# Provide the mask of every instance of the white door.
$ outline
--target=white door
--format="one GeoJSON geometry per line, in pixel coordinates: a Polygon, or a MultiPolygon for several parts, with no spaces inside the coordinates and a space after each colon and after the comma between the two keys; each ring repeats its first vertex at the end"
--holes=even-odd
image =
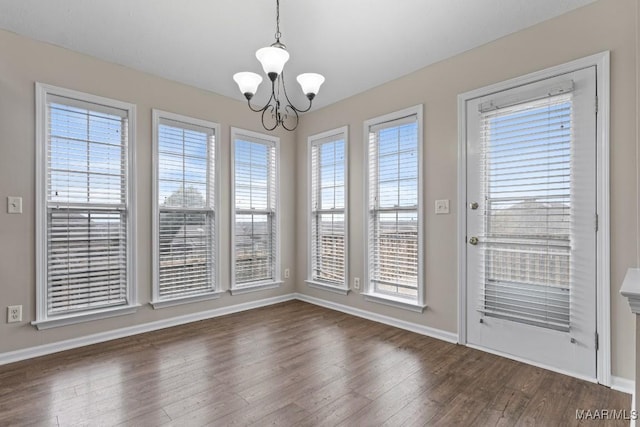
{"type": "Polygon", "coordinates": [[[594,66],[472,100],[467,101],[467,336],[468,344],[509,355],[578,376],[596,378],[596,226],[596,72],[594,66]]]}

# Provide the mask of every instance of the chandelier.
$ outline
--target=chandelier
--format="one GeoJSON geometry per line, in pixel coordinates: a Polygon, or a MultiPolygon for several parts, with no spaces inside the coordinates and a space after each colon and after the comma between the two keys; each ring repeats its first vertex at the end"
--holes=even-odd
{"type": "Polygon", "coordinates": [[[279,0],[276,0],[276,23],[275,42],[269,46],[257,50],[256,55],[271,83],[271,94],[266,104],[259,108],[252,106],[251,101],[263,79],[260,75],[252,72],[239,72],[233,75],[233,79],[237,83],[240,90],[247,100],[249,108],[255,112],[261,113],[262,125],[266,130],[271,131],[280,126],[289,131],[295,130],[299,120],[299,114],[310,110],[313,101],[325,79],[322,75],[315,73],[304,73],[297,76],[297,80],[309,102],[308,106],[303,109],[295,107],[289,99],[285,85],[283,68],[289,57],[286,47],[280,40],[281,35],[280,28],[279,0]]]}

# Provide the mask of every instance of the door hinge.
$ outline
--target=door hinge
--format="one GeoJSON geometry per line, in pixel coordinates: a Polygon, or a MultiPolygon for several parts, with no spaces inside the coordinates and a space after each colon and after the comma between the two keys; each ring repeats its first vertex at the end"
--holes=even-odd
{"type": "Polygon", "coordinates": [[[597,352],[599,349],[599,336],[598,332],[595,332],[595,348],[597,352]]]}
{"type": "Polygon", "coordinates": [[[599,229],[599,216],[596,212],[595,217],[595,231],[597,232],[599,229]]]}
{"type": "Polygon", "coordinates": [[[596,94],[595,99],[595,112],[597,115],[599,108],[599,106],[598,97],[596,94]]]}

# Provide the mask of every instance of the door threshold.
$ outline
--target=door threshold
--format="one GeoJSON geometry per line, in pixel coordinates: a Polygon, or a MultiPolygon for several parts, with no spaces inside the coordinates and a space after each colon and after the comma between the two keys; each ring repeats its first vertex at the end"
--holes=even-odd
{"type": "Polygon", "coordinates": [[[590,377],[571,372],[551,366],[547,365],[520,357],[474,344],[466,343],[465,345],[470,348],[502,357],[533,366],[550,371],[575,378],[593,383],[600,384],[596,377],[590,377]]]}

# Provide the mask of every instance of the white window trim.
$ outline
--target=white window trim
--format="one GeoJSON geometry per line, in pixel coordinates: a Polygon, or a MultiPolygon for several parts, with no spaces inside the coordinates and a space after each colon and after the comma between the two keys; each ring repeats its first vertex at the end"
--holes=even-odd
{"type": "Polygon", "coordinates": [[[40,330],[133,313],[141,306],[137,303],[136,276],[136,217],[137,213],[136,204],[135,146],[136,126],[136,106],[130,103],[36,82],[35,86],[36,104],[36,258],[36,320],[30,323],[40,330]],[[48,148],[47,141],[47,126],[48,122],[47,99],[49,94],[112,107],[127,111],[128,116],[127,191],[127,275],[127,305],[89,310],[77,313],[49,317],[47,313],[47,276],[46,272],[47,258],[47,225],[46,221],[47,173],[48,148]]]}
{"type": "Polygon", "coordinates": [[[392,306],[398,308],[422,313],[427,307],[425,300],[424,261],[425,257],[424,246],[424,225],[423,196],[424,191],[423,180],[423,105],[419,104],[402,110],[366,120],[363,125],[364,177],[365,188],[364,195],[364,217],[365,254],[364,290],[362,294],[366,301],[392,306]],[[418,295],[415,302],[410,300],[397,297],[375,291],[370,281],[369,250],[369,185],[369,131],[370,127],[390,121],[397,120],[411,115],[416,115],[418,128],[417,132],[418,156],[418,286],[418,295]]]}
{"type": "Polygon", "coordinates": [[[219,182],[220,170],[220,124],[156,109],[152,109],[152,195],[153,199],[152,216],[152,263],[152,300],[150,304],[155,309],[219,298],[222,293],[220,289],[219,237],[220,186],[219,182]],[[214,276],[214,290],[198,294],[168,298],[160,298],[159,291],[159,223],[160,208],[158,204],[159,192],[158,178],[159,170],[159,126],[162,119],[213,129],[214,133],[214,196],[214,236],[213,249],[216,262],[214,276]]]}
{"type": "Polygon", "coordinates": [[[339,294],[344,295],[348,295],[351,291],[351,289],[347,287],[341,286],[332,285],[327,283],[311,280],[312,279],[308,279],[304,281],[309,287],[318,289],[339,294]]]}
{"type": "Polygon", "coordinates": [[[249,292],[265,290],[277,287],[284,283],[281,276],[281,239],[280,178],[280,140],[278,137],[242,129],[241,128],[231,127],[230,138],[230,173],[231,177],[230,196],[230,207],[231,213],[230,220],[230,254],[231,268],[230,287],[229,292],[233,295],[243,294],[249,292]],[[276,225],[276,240],[275,245],[276,249],[274,271],[274,280],[270,281],[261,281],[251,282],[238,286],[235,280],[235,263],[236,259],[235,242],[235,221],[236,217],[235,198],[235,141],[237,137],[242,135],[263,140],[272,142],[275,146],[276,168],[275,172],[276,202],[276,213],[275,217],[276,225]]]}
{"type": "MultiPolygon", "coordinates": [[[[597,166],[597,206],[598,220],[597,243],[597,282],[596,325],[599,336],[599,347],[597,351],[597,382],[606,386],[612,386],[611,359],[611,320],[610,315],[611,305],[610,282],[610,164],[610,51],[605,51],[596,54],[464,93],[458,95],[458,206],[466,206],[466,163],[467,159],[466,140],[466,101],[485,95],[499,92],[584,68],[595,66],[597,71],[596,91],[597,95],[597,166]]],[[[458,342],[463,345],[467,344],[466,317],[467,282],[466,262],[466,231],[467,209],[461,208],[458,212],[457,240],[458,262],[458,342]]]]}
{"type": "Polygon", "coordinates": [[[351,290],[349,287],[349,187],[348,161],[349,143],[348,139],[349,131],[348,125],[338,128],[313,135],[308,137],[307,150],[307,239],[308,244],[307,251],[307,278],[306,282],[310,287],[340,294],[347,295],[351,290]],[[312,251],[310,247],[312,240],[312,232],[311,228],[313,212],[312,199],[313,176],[312,175],[312,146],[321,145],[316,142],[325,138],[337,135],[341,135],[344,142],[344,226],[345,282],[339,286],[312,279],[312,251]]]}
{"type": "Polygon", "coordinates": [[[267,281],[253,282],[249,285],[232,288],[229,291],[231,295],[239,295],[254,292],[266,290],[276,288],[285,282],[279,280],[274,281],[267,281]]]}

